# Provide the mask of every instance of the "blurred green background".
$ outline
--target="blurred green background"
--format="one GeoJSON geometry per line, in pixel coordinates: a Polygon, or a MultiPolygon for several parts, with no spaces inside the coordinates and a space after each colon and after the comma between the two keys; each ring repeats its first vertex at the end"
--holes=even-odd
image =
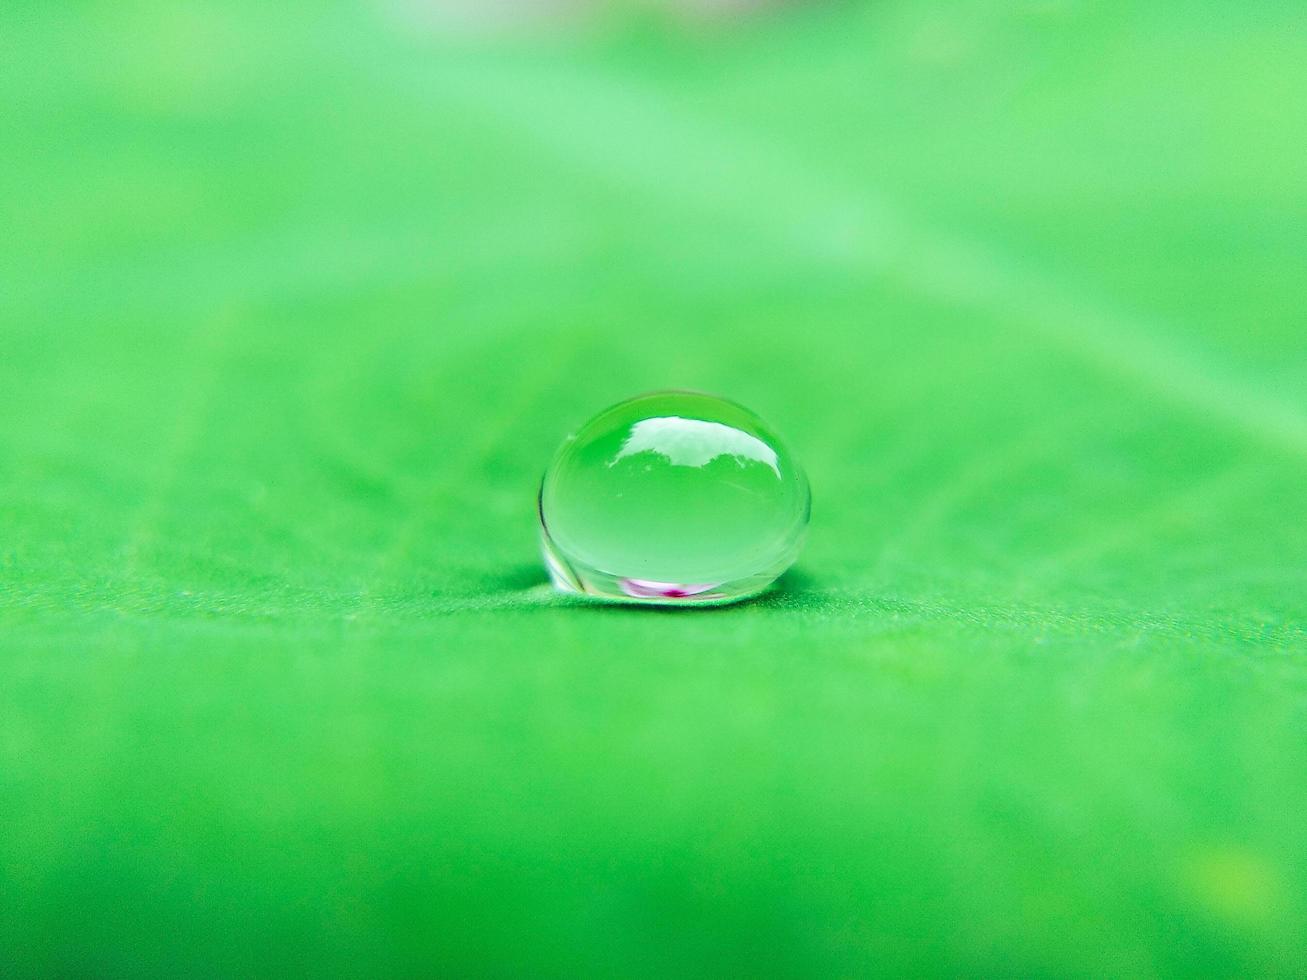
{"type": "Polygon", "coordinates": [[[1307,973],[1307,286],[1307,13],[1301,3],[885,2],[707,10],[690,5],[527,10],[411,0],[338,3],[10,2],[0,12],[0,972],[8,976],[307,974],[834,976],[1301,976],[1307,973]],[[713,390],[751,406],[783,432],[808,465],[816,503],[812,540],[796,571],[760,602],[689,614],[595,607],[550,594],[536,556],[534,494],[542,466],[564,434],[611,401],[667,385],[713,390]]]}

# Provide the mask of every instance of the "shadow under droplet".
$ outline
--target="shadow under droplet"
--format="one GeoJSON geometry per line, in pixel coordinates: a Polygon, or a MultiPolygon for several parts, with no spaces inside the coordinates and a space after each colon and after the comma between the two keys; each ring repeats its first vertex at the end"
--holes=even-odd
{"type": "Polygon", "coordinates": [[[807,593],[817,593],[820,589],[820,583],[818,579],[801,567],[792,567],[782,574],[777,580],[767,594],[772,595],[780,594],[795,596],[807,593]]]}
{"type": "Polygon", "coordinates": [[[510,567],[497,574],[485,578],[485,586],[488,590],[511,592],[521,592],[533,589],[550,582],[543,566],[536,564],[523,564],[510,567]]]}

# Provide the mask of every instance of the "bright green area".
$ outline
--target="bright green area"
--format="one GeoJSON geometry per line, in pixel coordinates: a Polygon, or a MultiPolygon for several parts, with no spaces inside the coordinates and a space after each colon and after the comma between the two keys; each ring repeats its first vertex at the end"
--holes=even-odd
{"type": "Polygon", "coordinates": [[[629,581],[661,583],[671,589],[714,599],[755,594],[791,565],[804,538],[810,515],[810,495],[806,477],[783,440],[750,410],[714,395],[674,391],[643,395],[610,407],[569,434],[547,469],[540,496],[542,524],[547,528],[551,550],[563,567],[565,581],[577,591],[620,597],[632,594],[629,581]]]}
{"type": "Polygon", "coordinates": [[[385,4],[16,2],[0,8],[0,960],[7,975],[766,975],[1289,976],[1307,973],[1307,183],[1307,17],[1301,2],[837,4],[694,33],[639,17],[569,42],[442,43],[385,4]],[[778,426],[807,465],[816,503],[810,546],[782,590],[754,604],[698,613],[592,608],[549,594],[536,557],[534,494],[543,464],[576,421],[632,393],[669,385],[728,393],[778,426]]]}

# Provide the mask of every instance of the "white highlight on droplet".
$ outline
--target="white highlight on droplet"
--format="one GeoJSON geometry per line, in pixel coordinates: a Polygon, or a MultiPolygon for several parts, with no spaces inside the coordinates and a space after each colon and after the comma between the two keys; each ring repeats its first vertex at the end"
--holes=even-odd
{"type": "Polygon", "coordinates": [[[701,467],[721,456],[732,456],[742,467],[748,460],[769,466],[780,479],[777,453],[768,445],[750,434],[722,423],[671,416],[648,418],[635,423],[619,452],[607,465],[614,466],[623,458],[645,452],[652,452],[662,456],[675,466],[701,467]]]}

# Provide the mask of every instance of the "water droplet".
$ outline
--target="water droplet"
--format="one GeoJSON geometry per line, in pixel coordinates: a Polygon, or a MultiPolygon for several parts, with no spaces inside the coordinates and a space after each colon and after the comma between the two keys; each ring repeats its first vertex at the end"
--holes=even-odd
{"type": "Polygon", "coordinates": [[[665,604],[723,603],[755,595],[775,580],[797,558],[807,527],[810,505],[808,485],[802,469],[779,438],[754,414],[734,402],[696,392],[666,391],[637,397],[601,412],[561,446],[546,473],[540,490],[540,513],[545,561],[557,588],[614,599],[665,604]]]}

